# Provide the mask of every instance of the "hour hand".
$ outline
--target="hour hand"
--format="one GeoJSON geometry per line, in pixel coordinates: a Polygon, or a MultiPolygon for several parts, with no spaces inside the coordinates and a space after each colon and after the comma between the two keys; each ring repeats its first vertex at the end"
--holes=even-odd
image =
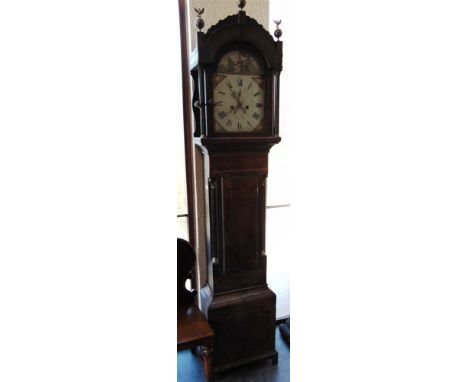
{"type": "Polygon", "coordinates": [[[239,101],[239,97],[236,93],[235,91],[231,90],[231,96],[237,101],[239,101]]]}

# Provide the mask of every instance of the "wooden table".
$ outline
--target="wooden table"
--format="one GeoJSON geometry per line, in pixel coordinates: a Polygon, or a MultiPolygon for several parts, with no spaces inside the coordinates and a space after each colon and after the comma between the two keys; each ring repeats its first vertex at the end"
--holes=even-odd
{"type": "Polygon", "coordinates": [[[177,351],[195,347],[196,346],[201,346],[203,350],[202,354],[204,362],[204,371],[206,379],[209,381],[212,375],[212,362],[213,340],[214,332],[196,305],[192,302],[178,305],[177,330],[177,351]]]}

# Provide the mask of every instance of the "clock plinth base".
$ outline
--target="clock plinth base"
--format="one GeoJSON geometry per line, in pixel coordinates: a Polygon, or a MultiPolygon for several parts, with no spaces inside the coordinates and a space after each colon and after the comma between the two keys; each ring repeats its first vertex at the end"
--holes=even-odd
{"type": "Polygon", "coordinates": [[[215,295],[212,295],[210,287],[206,287],[201,290],[202,311],[209,322],[215,333],[213,351],[213,372],[219,372],[233,367],[264,359],[271,359],[273,364],[277,363],[278,354],[275,349],[276,295],[265,285],[258,287],[215,295]]]}
{"type": "Polygon", "coordinates": [[[272,365],[277,365],[278,361],[278,354],[276,350],[273,352],[268,352],[254,356],[245,357],[244,359],[240,359],[236,361],[223,364],[217,366],[215,365],[213,369],[213,373],[219,373],[229,369],[248,364],[259,361],[266,360],[272,360],[272,365]]]}

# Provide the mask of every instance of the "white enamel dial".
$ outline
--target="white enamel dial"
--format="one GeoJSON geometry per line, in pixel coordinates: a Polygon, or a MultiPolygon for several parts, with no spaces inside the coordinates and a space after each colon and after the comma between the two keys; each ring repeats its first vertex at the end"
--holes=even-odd
{"type": "Polygon", "coordinates": [[[264,123],[264,79],[262,66],[255,55],[245,50],[231,50],[224,54],[218,63],[216,73],[212,76],[213,84],[213,103],[214,131],[222,133],[246,133],[262,130],[264,123]]]}
{"type": "Polygon", "coordinates": [[[215,76],[213,93],[214,108],[215,130],[227,132],[251,132],[261,127],[263,122],[264,96],[262,77],[249,75],[233,74],[220,75],[220,74],[215,76]]]}

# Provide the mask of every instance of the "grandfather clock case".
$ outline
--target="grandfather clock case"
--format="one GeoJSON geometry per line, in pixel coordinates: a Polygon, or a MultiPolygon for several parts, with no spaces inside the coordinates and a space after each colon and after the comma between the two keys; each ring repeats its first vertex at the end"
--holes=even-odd
{"type": "Polygon", "coordinates": [[[268,172],[268,153],[272,146],[280,142],[278,123],[279,77],[282,67],[282,53],[281,30],[277,27],[275,34],[277,41],[254,19],[248,16],[243,9],[246,1],[239,1],[239,12],[218,22],[205,33],[201,31],[204,25],[202,18],[203,9],[197,9],[197,46],[191,56],[191,73],[194,85],[193,106],[195,124],[194,141],[197,148],[203,153],[204,169],[207,265],[208,284],[200,290],[202,311],[215,332],[213,351],[213,366],[215,372],[253,361],[270,358],[275,365],[278,358],[275,345],[276,295],[268,288],[266,280],[265,228],[266,184],[268,172]]]}

